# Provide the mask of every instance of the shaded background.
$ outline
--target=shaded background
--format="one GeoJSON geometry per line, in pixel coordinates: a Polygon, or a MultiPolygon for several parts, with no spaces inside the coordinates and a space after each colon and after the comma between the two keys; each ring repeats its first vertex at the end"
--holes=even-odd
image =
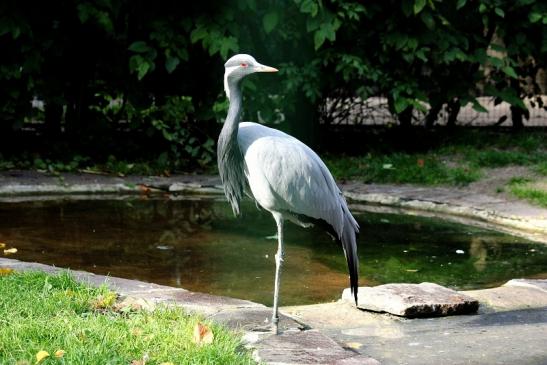
{"type": "Polygon", "coordinates": [[[214,166],[216,137],[228,107],[222,88],[223,63],[233,53],[250,53],[263,63],[280,68],[279,74],[249,77],[244,84],[244,119],[277,126],[321,150],[349,153],[366,153],[367,138],[376,138],[366,130],[372,125],[394,126],[387,143],[394,148],[417,148],[437,136],[427,131],[442,126],[444,136],[460,124],[473,124],[462,110],[479,114],[499,105],[502,110],[485,123],[522,128],[545,111],[545,65],[547,49],[547,3],[537,0],[485,0],[467,1],[407,0],[401,1],[295,0],[263,1],[249,0],[184,2],[180,1],[78,0],[49,2],[4,0],[0,7],[0,158],[41,159],[65,159],[74,165],[116,159],[144,159],[168,170],[196,170],[214,166]]]}

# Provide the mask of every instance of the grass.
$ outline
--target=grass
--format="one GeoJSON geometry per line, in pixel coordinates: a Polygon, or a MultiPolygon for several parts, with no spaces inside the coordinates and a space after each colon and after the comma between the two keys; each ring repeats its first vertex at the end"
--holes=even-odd
{"type": "Polygon", "coordinates": [[[547,135],[542,132],[500,133],[491,133],[487,131],[468,130],[458,132],[453,135],[437,141],[423,140],[424,147],[415,146],[422,141],[414,142],[413,147],[420,152],[387,150],[384,143],[378,141],[378,146],[370,146],[370,152],[363,156],[328,156],[325,161],[337,179],[355,179],[369,183],[408,183],[428,185],[449,185],[456,186],[465,185],[478,180],[486,174],[485,169],[512,166],[526,166],[539,174],[547,175],[547,135]]]}
{"type": "Polygon", "coordinates": [[[513,178],[508,184],[509,190],[513,195],[517,197],[528,201],[539,206],[547,208],[547,190],[543,189],[529,180],[520,178],[513,178]]]}
{"type": "Polygon", "coordinates": [[[241,348],[240,339],[225,328],[203,321],[200,317],[186,314],[179,308],[158,307],[152,313],[143,310],[131,311],[115,311],[107,302],[101,310],[97,304],[113,295],[105,288],[94,288],[78,283],[67,272],[56,275],[34,272],[0,274],[0,364],[35,364],[38,351],[47,351],[50,355],[40,364],[132,364],[132,361],[146,359],[146,365],[167,363],[180,364],[254,364],[249,354],[241,348]],[[212,329],[214,336],[213,343],[206,345],[197,345],[192,341],[194,328],[198,322],[204,323],[212,329]],[[53,356],[59,349],[66,353],[60,358],[53,356]]]}
{"type": "Polygon", "coordinates": [[[335,177],[339,179],[358,179],[367,183],[409,183],[431,185],[447,184],[452,185],[466,185],[480,178],[479,170],[470,165],[451,167],[435,155],[394,153],[387,155],[375,155],[369,154],[363,157],[327,157],[325,162],[335,177]]]}

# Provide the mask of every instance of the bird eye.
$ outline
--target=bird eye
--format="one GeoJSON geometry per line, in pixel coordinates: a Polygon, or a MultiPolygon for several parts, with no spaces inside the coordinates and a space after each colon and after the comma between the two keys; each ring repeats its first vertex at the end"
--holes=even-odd
{"type": "Polygon", "coordinates": [[[243,67],[248,67],[248,64],[244,63],[241,63],[240,66],[243,67]]]}

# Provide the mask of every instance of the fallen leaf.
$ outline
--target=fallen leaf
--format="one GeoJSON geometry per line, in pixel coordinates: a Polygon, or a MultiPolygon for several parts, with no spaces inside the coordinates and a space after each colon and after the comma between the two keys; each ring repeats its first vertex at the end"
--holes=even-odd
{"type": "Polygon", "coordinates": [[[103,295],[99,295],[91,304],[92,308],[96,310],[101,310],[105,309],[110,308],[115,304],[117,297],[116,293],[112,292],[108,292],[107,294],[103,295]]]}
{"type": "Polygon", "coordinates": [[[115,304],[113,308],[115,311],[120,312],[137,311],[142,310],[151,312],[156,308],[154,303],[143,298],[127,297],[120,302],[115,304]]]}
{"type": "Polygon", "coordinates": [[[65,354],[66,352],[64,350],[60,349],[56,351],[54,355],[57,358],[62,358],[65,354]]]}
{"type": "Polygon", "coordinates": [[[6,249],[2,252],[4,252],[4,255],[8,255],[17,253],[18,250],[15,248],[9,248],[11,249],[6,249]]]}
{"type": "Polygon", "coordinates": [[[346,347],[352,349],[358,349],[362,347],[363,345],[362,343],[354,342],[348,342],[347,344],[346,342],[346,347]]]}
{"type": "Polygon", "coordinates": [[[6,243],[0,242],[0,249],[2,249],[6,247],[6,243]]]}
{"type": "Polygon", "coordinates": [[[417,163],[418,167],[423,168],[425,164],[425,160],[423,159],[417,159],[417,163]]]}
{"type": "Polygon", "coordinates": [[[44,360],[46,358],[50,356],[50,355],[47,351],[41,350],[36,355],[36,364],[38,364],[44,360]]]}
{"type": "Polygon", "coordinates": [[[138,188],[141,194],[147,195],[150,194],[151,190],[148,186],[140,184],[139,183],[138,188]]]}
{"type": "Polygon", "coordinates": [[[70,298],[70,297],[74,297],[75,296],[75,292],[73,290],[69,289],[65,290],[65,295],[70,298]]]}
{"type": "Polygon", "coordinates": [[[9,275],[14,272],[14,269],[10,268],[0,268],[0,276],[5,276],[9,275]]]}
{"type": "Polygon", "coordinates": [[[407,272],[411,272],[414,273],[420,271],[417,269],[408,269],[404,270],[407,272]]]}
{"type": "Polygon", "coordinates": [[[207,326],[200,323],[197,323],[194,328],[194,331],[193,342],[199,345],[210,344],[214,341],[214,336],[212,330],[207,326]]]}

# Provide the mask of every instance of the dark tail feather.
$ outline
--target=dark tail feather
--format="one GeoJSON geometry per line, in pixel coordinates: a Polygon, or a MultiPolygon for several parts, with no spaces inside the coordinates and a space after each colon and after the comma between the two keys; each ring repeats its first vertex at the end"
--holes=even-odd
{"type": "Polygon", "coordinates": [[[342,235],[340,240],[346,257],[350,278],[350,287],[357,306],[357,303],[359,267],[359,261],[357,253],[357,244],[356,240],[359,227],[349,212],[349,218],[346,214],[342,235]]]}

